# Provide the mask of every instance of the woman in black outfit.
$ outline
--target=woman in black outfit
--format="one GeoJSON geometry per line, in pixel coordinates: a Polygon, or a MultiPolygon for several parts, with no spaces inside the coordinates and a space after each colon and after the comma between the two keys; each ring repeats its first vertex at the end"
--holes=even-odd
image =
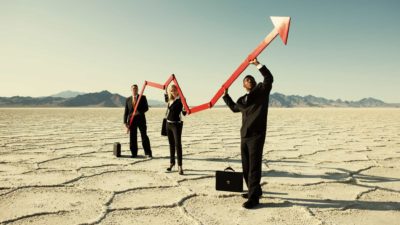
{"type": "Polygon", "coordinates": [[[182,148],[181,139],[183,123],[181,119],[181,113],[186,116],[186,111],[184,111],[182,103],[176,86],[171,84],[168,94],[165,94],[165,101],[168,103],[168,107],[166,116],[167,120],[166,127],[168,139],[170,147],[170,167],[167,168],[167,171],[171,171],[175,164],[175,151],[176,149],[178,164],[178,170],[180,175],[183,175],[182,162],[182,148]]]}

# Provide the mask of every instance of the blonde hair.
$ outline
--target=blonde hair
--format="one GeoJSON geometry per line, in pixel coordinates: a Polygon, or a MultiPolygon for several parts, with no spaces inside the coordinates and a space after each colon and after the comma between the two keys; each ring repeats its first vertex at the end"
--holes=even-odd
{"type": "Polygon", "coordinates": [[[171,94],[171,92],[174,87],[177,91],[177,89],[176,85],[173,84],[169,86],[168,91],[168,101],[172,101],[176,98],[171,94]]]}

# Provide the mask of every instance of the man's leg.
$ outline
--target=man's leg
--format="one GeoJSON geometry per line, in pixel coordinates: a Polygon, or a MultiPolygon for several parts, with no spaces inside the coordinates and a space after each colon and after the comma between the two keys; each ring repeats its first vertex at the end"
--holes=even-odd
{"type": "Polygon", "coordinates": [[[246,142],[246,138],[241,138],[241,153],[242,167],[243,175],[246,185],[248,188],[249,189],[248,179],[249,171],[249,150],[246,142]]]}
{"type": "Polygon", "coordinates": [[[261,185],[260,184],[262,172],[262,162],[263,150],[265,139],[265,134],[261,134],[254,137],[252,137],[248,140],[249,156],[249,176],[248,181],[249,195],[249,199],[253,199],[258,200],[262,193],[261,185]]]}
{"type": "Polygon", "coordinates": [[[143,150],[144,148],[145,155],[152,156],[152,150],[151,152],[150,142],[147,133],[147,128],[146,123],[142,123],[140,124],[139,125],[139,129],[141,134],[142,142],[143,150]]]}
{"type": "Polygon", "coordinates": [[[132,125],[130,129],[130,150],[133,157],[136,157],[137,155],[138,148],[137,143],[137,127],[136,125],[132,125]]]}

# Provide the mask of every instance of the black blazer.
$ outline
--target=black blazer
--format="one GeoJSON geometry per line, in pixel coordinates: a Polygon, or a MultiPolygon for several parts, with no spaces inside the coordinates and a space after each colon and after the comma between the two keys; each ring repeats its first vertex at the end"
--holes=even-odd
{"type": "MultiPolygon", "coordinates": [[[[148,110],[148,103],[145,95],[143,95],[140,100],[137,110],[137,116],[136,114],[132,123],[146,123],[146,119],[145,114],[148,110]]],[[[123,121],[125,124],[129,124],[131,116],[132,116],[134,109],[134,108],[132,105],[132,96],[131,96],[126,99],[126,100],[124,116],[123,121]]],[[[139,100],[139,96],[138,94],[138,98],[139,100]]]]}
{"type": "Polygon", "coordinates": [[[263,65],[259,70],[262,75],[263,75],[264,79],[262,83],[258,83],[249,93],[239,98],[235,104],[228,94],[223,97],[225,102],[233,112],[242,112],[242,118],[241,137],[250,137],[254,136],[258,134],[266,134],[269,97],[269,95],[272,88],[273,77],[269,70],[263,65]]]}
{"type": "MultiPolygon", "coordinates": [[[[169,106],[168,107],[167,113],[168,112],[166,119],[170,121],[181,121],[180,117],[180,113],[183,113],[181,114],[186,115],[186,111],[183,111],[183,105],[181,101],[181,99],[177,99],[169,106]]],[[[169,96],[165,95],[165,100],[168,104],[168,97],[169,96]]]]}

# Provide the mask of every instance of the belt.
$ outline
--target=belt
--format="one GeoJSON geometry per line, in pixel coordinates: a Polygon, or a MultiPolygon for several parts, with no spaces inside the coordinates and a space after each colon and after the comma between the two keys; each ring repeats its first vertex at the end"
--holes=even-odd
{"type": "Polygon", "coordinates": [[[167,120],[168,124],[169,123],[175,124],[182,123],[182,121],[173,121],[167,120]]]}

